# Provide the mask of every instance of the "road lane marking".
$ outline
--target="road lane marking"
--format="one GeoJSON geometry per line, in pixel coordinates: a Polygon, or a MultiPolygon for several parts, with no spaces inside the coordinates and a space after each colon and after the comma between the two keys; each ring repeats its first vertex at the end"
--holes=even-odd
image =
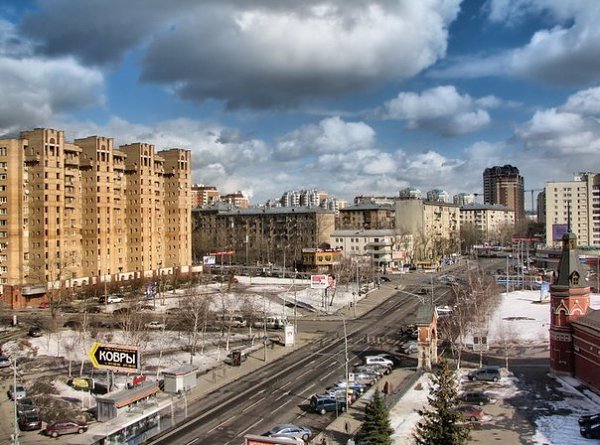
{"type": "Polygon", "coordinates": [[[264,419],[261,418],[251,425],[244,430],[237,434],[236,437],[238,437],[244,434],[248,431],[253,428],[264,420],[264,419]]]}
{"type": "Polygon", "coordinates": [[[299,392],[300,396],[301,395],[307,392],[313,387],[315,386],[315,383],[311,383],[310,385],[305,388],[302,392],[299,392]]]}
{"type": "Polygon", "coordinates": [[[283,393],[278,397],[276,399],[277,401],[286,396],[290,394],[290,391],[287,391],[283,393]]]}
{"type": "Polygon", "coordinates": [[[288,400],[275,409],[271,411],[271,414],[275,413],[277,411],[289,403],[290,403],[291,400],[289,398],[288,400]]]}
{"type": "Polygon", "coordinates": [[[209,430],[206,432],[210,433],[214,431],[224,425],[228,422],[234,418],[232,417],[231,417],[209,430]]]}
{"type": "Polygon", "coordinates": [[[195,443],[200,439],[198,438],[196,438],[188,442],[187,443],[186,445],[191,445],[195,443]]]}
{"type": "Polygon", "coordinates": [[[256,401],[247,407],[242,410],[242,413],[246,413],[245,412],[261,402],[265,400],[265,397],[262,398],[256,401]]]}
{"type": "Polygon", "coordinates": [[[249,397],[249,399],[251,399],[261,395],[261,394],[265,392],[265,389],[263,389],[254,394],[249,397]]]}
{"type": "Polygon", "coordinates": [[[333,370],[324,375],[319,378],[319,381],[322,381],[326,379],[330,376],[335,373],[335,370],[333,370]]]}

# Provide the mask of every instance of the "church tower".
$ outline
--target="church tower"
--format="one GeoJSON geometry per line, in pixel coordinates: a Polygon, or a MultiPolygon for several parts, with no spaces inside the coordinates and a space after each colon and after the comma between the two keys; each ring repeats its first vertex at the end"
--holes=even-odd
{"type": "Polygon", "coordinates": [[[550,370],[559,373],[565,373],[574,374],[574,360],[571,322],[581,316],[587,313],[590,301],[590,287],[586,285],[585,278],[580,265],[577,247],[577,237],[570,231],[562,237],[562,250],[558,270],[558,276],[550,288],[551,301],[550,318],[550,370]]]}

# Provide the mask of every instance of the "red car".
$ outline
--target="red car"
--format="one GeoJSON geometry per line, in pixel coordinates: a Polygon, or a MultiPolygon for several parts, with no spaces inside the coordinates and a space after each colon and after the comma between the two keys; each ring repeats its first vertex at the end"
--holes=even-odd
{"type": "Polygon", "coordinates": [[[42,428],[42,423],[40,418],[37,412],[25,412],[19,415],[18,421],[18,425],[21,431],[29,431],[38,430],[42,428]]]}
{"type": "Polygon", "coordinates": [[[460,412],[464,420],[473,422],[480,421],[484,415],[483,410],[473,405],[460,405],[455,409],[460,412]]]}
{"type": "Polygon", "coordinates": [[[87,431],[88,427],[86,423],[77,421],[69,420],[63,420],[57,421],[48,424],[44,432],[47,435],[54,438],[58,437],[60,435],[66,434],[77,433],[81,434],[87,431]]]}

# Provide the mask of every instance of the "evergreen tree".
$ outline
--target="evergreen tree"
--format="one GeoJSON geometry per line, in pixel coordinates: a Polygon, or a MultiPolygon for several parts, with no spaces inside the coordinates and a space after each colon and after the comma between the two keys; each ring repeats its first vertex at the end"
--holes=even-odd
{"type": "Polygon", "coordinates": [[[456,410],[457,385],[453,373],[446,362],[442,361],[433,376],[428,398],[430,408],[418,411],[422,418],[418,424],[414,436],[416,445],[463,445],[467,443],[470,437],[470,426],[464,423],[460,412],[456,410]]]}
{"type": "Polygon", "coordinates": [[[380,391],[377,388],[372,399],[365,408],[365,418],[359,434],[360,439],[370,445],[392,445],[392,440],[391,438],[393,431],[390,424],[389,414],[380,391]]]}

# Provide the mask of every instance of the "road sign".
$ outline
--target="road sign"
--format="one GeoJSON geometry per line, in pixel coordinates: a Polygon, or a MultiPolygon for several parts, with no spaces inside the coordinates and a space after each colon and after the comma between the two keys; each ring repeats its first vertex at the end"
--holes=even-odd
{"type": "Polygon", "coordinates": [[[95,342],[92,347],[89,353],[90,360],[95,368],[108,369],[125,372],[136,371],[139,367],[139,352],[136,347],[123,345],[105,345],[95,342]]]}

